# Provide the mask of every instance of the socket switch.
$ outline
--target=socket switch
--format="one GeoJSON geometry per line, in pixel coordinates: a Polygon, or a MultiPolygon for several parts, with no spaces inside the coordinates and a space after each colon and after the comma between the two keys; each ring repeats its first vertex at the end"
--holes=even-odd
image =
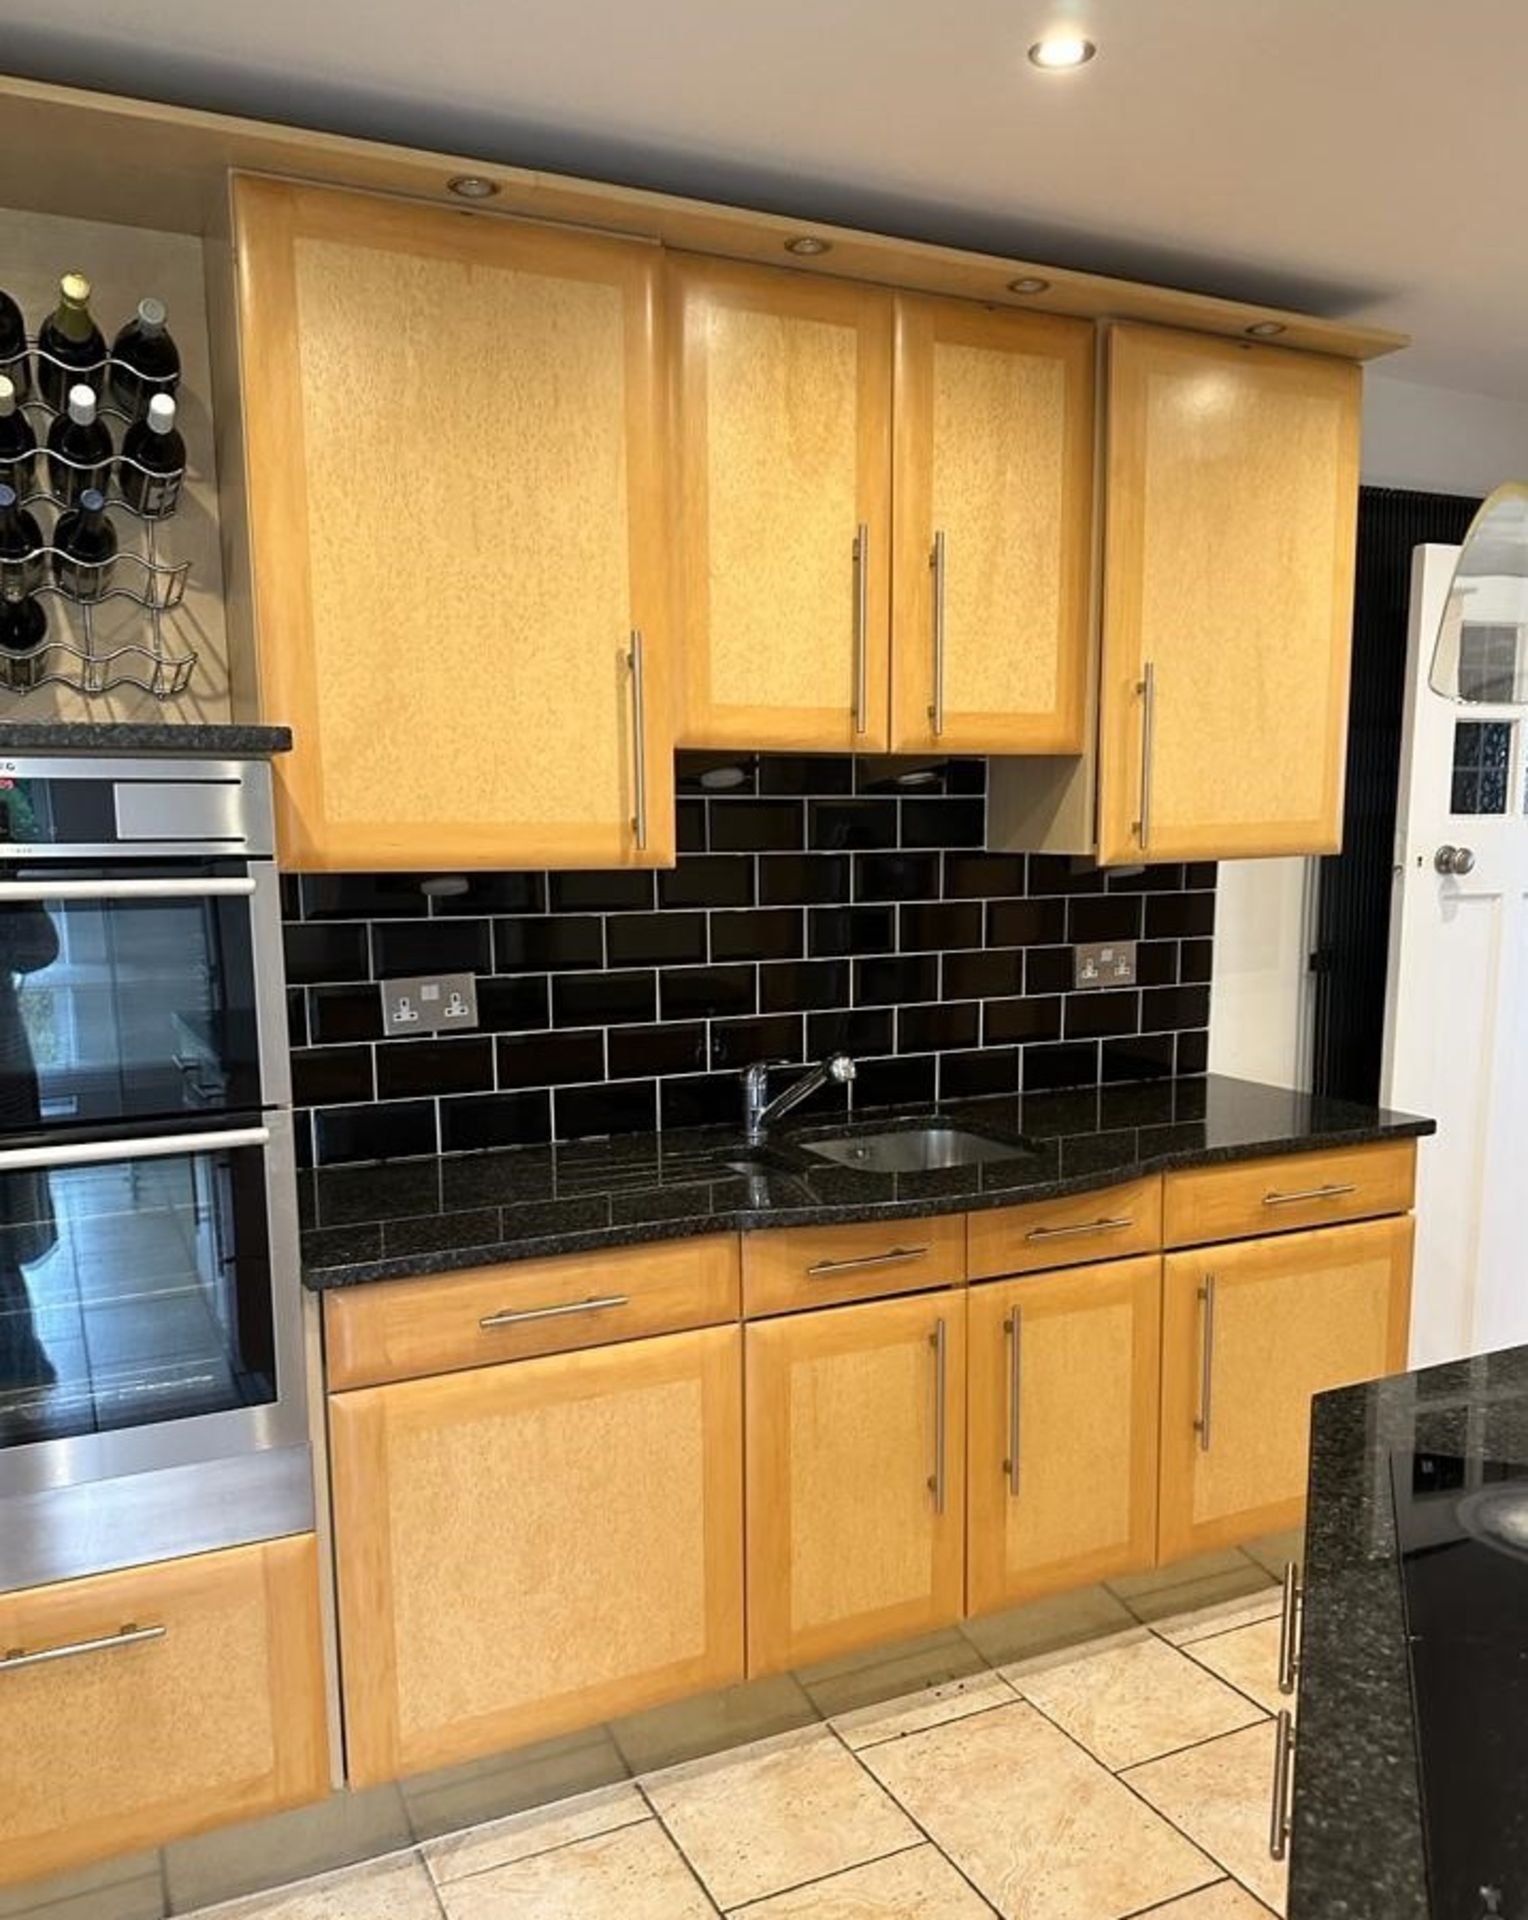
{"type": "Polygon", "coordinates": [[[476,978],[471,972],[393,979],[382,982],[384,1029],[388,1036],[473,1029],[478,1025],[476,978]]]}
{"type": "Polygon", "coordinates": [[[1132,940],[1123,941],[1079,943],[1074,947],[1074,988],[1089,989],[1131,986],[1136,982],[1136,942],[1132,940]]]}

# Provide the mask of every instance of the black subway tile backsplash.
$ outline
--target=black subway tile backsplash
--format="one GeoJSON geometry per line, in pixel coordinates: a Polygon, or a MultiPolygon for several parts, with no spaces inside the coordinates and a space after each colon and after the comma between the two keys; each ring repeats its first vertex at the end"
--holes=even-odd
{"type": "Polygon", "coordinates": [[[984,762],[685,752],[678,763],[679,864],[671,871],[283,876],[297,1134],[303,1163],[329,1164],[739,1121],[739,1069],[753,1059],[807,1061],[841,1048],[860,1066],[851,1090],[833,1085],[798,1110],[804,1120],[881,1106],[1205,1071],[1216,870],[1206,863],[1102,872],[1085,859],[984,851],[984,762]],[[383,1037],[379,982],[395,975],[464,970],[478,974],[479,1032],[442,1037],[383,1037]],[[1074,992],[1071,941],[1139,938],[1137,988],[1074,992]]]}

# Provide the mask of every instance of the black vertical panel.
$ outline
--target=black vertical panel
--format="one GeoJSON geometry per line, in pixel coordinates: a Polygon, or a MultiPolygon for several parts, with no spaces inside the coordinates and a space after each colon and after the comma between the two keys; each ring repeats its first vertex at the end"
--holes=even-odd
{"type": "Polygon", "coordinates": [[[1428,543],[1461,542],[1479,501],[1460,496],[1366,487],[1360,492],[1350,721],[1342,854],[1320,862],[1317,922],[1313,1081],[1316,1092],[1367,1102],[1377,1101],[1381,1072],[1394,836],[1405,684],[1411,566],[1414,547],[1428,543]]]}

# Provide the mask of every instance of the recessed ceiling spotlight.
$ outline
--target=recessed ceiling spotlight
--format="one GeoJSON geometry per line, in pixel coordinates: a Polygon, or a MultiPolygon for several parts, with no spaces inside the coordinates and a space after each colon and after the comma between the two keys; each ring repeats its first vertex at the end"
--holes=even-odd
{"type": "Polygon", "coordinates": [[[1028,48],[1028,57],[1032,64],[1045,71],[1065,71],[1083,66],[1095,57],[1097,50],[1095,43],[1075,33],[1062,31],[1046,35],[1028,48]]]}
{"type": "Polygon", "coordinates": [[[831,244],[815,236],[801,235],[788,240],[785,244],[786,251],[798,256],[815,256],[825,254],[831,250],[831,244]]]}
{"type": "Polygon", "coordinates": [[[448,190],[459,198],[470,200],[484,200],[496,196],[501,190],[499,184],[482,176],[474,175],[452,176],[447,183],[448,190]]]}
{"type": "Polygon", "coordinates": [[[1048,290],[1051,284],[1047,279],[1033,275],[1026,275],[1008,282],[1008,291],[1021,295],[1034,295],[1048,290]]]}
{"type": "Polygon", "coordinates": [[[1285,324],[1277,321],[1266,320],[1249,325],[1245,330],[1248,335],[1257,338],[1271,338],[1282,334],[1286,329],[1285,324]]]}

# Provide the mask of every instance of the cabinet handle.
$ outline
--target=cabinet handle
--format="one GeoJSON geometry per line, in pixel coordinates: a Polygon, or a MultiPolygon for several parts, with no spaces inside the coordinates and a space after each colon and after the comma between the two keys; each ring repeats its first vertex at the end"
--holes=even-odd
{"type": "Polygon", "coordinates": [[[629,1304],[629,1296],[591,1297],[581,1300],[522,1310],[502,1310],[481,1318],[479,1324],[481,1329],[487,1331],[511,1325],[550,1320],[581,1314],[622,1307],[629,1304]]]}
{"type": "Polygon", "coordinates": [[[895,1247],[882,1253],[844,1259],[818,1261],[806,1268],[807,1277],[821,1277],[879,1266],[904,1263],[926,1257],[931,1249],[927,1245],[908,1247],[895,1247]]]}
{"type": "Polygon", "coordinates": [[[869,526],[862,522],[857,529],[854,543],[855,589],[854,731],[857,736],[867,733],[868,685],[868,566],[869,526]]]}
{"type": "Polygon", "coordinates": [[[1298,1669],[1297,1647],[1300,1605],[1303,1597],[1295,1563],[1289,1561],[1284,1569],[1281,1607],[1278,1661],[1278,1688],[1285,1696],[1294,1694],[1298,1669]]]}
{"type": "Polygon", "coordinates": [[[1358,1190],[1357,1183],[1329,1183],[1303,1190],[1271,1191],[1264,1194],[1262,1205],[1273,1207],[1335,1198],[1355,1194],[1358,1190]]]}
{"type": "Polygon", "coordinates": [[[1010,1342],[1009,1355],[1008,1457],[1004,1462],[1010,1496],[1017,1498],[1020,1493],[1021,1415],[1021,1359],[1022,1325],[1021,1309],[1016,1306],[1005,1323],[1010,1342]]]}
{"type": "Polygon", "coordinates": [[[636,847],[640,851],[645,851],[648,844],[647,791],[646,775],[644,650],[642,630],[633,628],[631,632],[628,660],[632,679],[632,697],[635,744],[633,767],[634,814],[632,821],[636,847]]]}
{"type": "Polygon", "coordinates": [[[1291,1829],[1289,1806],[1292,1762],[1296,1736],[1290,1711],[1282,1710],[1277,1714],[1269,1834],[1269,1855],[1276,1861],[1285,1860],[1291,1829]]]}
{"type": "Polygon", "coordinates": [[[946,1503],[946,1440],[947,1406],[946,1371],[947,1333],[946,1321],[942,1317],[936,1320],[929,1342],[935,1357],[935,1405],[934,1470],[927,1483],[932,1494],[935,1515],[944,1515],[946,1503]]]}
{"type": "Polygon", "coordinates": [[[1152,795],[1152,767],[1154,748],[1155,710],[1155,663],[1149,660],[1143,664],[1143,676],[1136,686],[1142,701],[1141,758],[1139,801],[1139,818],[1135,824],[1139,846],[1145,851],[1149,843],[1152,795]]]}
{"type": "Polygon", "coordinates": [[[1027,1242],[1043,1242],[1125,1230],[1134,1225],[1133,1217],[1101,1217],[1095,1221],[1067,1226],[1032,1228],[1025,1236],[1027,1242]]]}
{"type": "Polygon", "coordinates": [[[21,1649],[8,1650],[0,1659],[0,1672],[13,1671],[80,1656],[163,1639],[168,1629],[162,1625],[142,1627],[129,1623],[114,1633],[63,1645],[29,1652],[21,1649]]]}
{"type": "Polygon", "coordinates": [[[935,531],[930,560],[932,579],[933,657],[933,700],[928,712],[933,736],[938,739],[944,732],[945,602],[946,560],[946,534],[942,531],[935,531]]]}
{"type": "Polygon", "coordinates": [[[1211,1445],[1216,1280],[1214,1275],[1206,1275],[1196,1295],[1203,1304],[1203,1320],[1201,1358],[1200,1413],[1194,1424],[1199,1436],[1200,1451],[1209,1452],[1211,1445]]]}

